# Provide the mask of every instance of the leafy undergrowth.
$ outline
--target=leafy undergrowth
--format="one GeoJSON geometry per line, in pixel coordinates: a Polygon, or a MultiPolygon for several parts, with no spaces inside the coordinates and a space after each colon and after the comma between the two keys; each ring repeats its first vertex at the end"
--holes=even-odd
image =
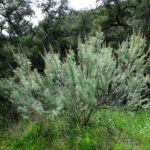
{"type": "Polygon", "coordinates": [[[128,112],[105,110],[100,110],[95,113],[88,127],[83,127],[73,124],[71,125],[67,123],[66,119],[60,117],[54,120],[45,119],[41,119],[37,121],[27,122],[23,123],[19,123],[16,127],[9,129],[9,131],[1,131],[0,136],[0,150],[149,150],[150,146],[150,112],[128,112]]]}

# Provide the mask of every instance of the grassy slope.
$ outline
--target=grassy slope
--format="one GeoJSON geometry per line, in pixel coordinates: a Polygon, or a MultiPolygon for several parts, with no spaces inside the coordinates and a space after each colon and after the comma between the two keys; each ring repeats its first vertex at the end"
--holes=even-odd
{"type": "Polygon", "coordinates": [[[92,119],[92,124],[87,127],[72,126],[68,126],[64,118],[59,118],[54,121],[45,119],[41,121],[21,123],[14,128],[8,131],[1,132],[0,137],[0,150],[47,150],[68,150],[66,149],[75,150],[108,150],[106,149],[113,150],[149,150],[150,146],[150,112],[136,112],[136,113],[116,111],[104,110],[100,110],[94,114],[94,116],[92,119]]]}

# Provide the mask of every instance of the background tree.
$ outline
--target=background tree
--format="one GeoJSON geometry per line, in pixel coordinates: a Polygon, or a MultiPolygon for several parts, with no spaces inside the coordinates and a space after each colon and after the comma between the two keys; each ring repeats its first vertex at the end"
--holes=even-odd
{"type": "Polygon", "coordinates": [[[29,0],[2,0],[0,3],[0,20],[1,34],[3,34],[3,32],[8,35],[11,40],[13,40],[13,38],[17,36],[21,36],[26,33],[31,29],[32,25],[30,20],[33,13],[33,12],[30,5],[31,3],[31,1],[29,0]]]}
{"type": "Polygon", "coordinates": [[[13,67],[12,53],[12,49],[17,49],[17,48],[19,45],[19,38],[31,32],[32,28],[31,17],[33,13],[33,11],[31,8],[31,1],[29,0],[1,0],[0,3],[0,59],[1,57],[0,64],[1,75],[3,71],[5,72],[10,66],[11,64],[13,67]]]}

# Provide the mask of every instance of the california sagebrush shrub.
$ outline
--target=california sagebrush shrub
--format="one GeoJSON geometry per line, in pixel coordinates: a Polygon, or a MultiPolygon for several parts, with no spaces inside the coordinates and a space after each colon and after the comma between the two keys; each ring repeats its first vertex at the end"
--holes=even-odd
{"type": "MultiPolygon", "coordinates": [[[[31,70],[31,62],[24,54],[15,54],[15,59],[19,66],[14,71],[14,77],[6,81],[11,85],[10,99],[17,107],[18,111],[24,116],[29,117],[33,117],[38,114],[49,114],[56,115],[63,112],[67,118],[71,121],[73,120],[83,124],[87,124],[93,111],[99,106],[110,103],[119,104],[123,102],[128,104],[126,105],[134,108],[135,107],[142,106],[141,104],[141,92],[145,90],[148,77],[143,75],[144,71],[145,57],[143,53],[145,45],[145,40],[139,36],[133,35],[126,41],[121,44],[118,50],[114,50],[110,47],[103,46],[103,33],[97,33],[96,37],[90,37],[85,43],[79,42],[78,53],[77,60],[72,50],[69,51],[64,61],[61,61],[58,53],[50,52],[45,54],[44,58],[45,62],[45,66],[44,75],[42,75],[36,70],[31,70]]],[[[150,102],[148,98],[142,101],[146,101],[147,107],[150,102]]]]}

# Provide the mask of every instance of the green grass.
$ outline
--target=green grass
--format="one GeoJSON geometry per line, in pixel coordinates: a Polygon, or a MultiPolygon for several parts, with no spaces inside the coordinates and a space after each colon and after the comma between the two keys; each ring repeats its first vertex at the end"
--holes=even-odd
{"type": "Polygon", "coordinates": [[[128,112],[118,111],[104,110],[100,110],[95,113],[88,127],[82,127],[75,125],[69,125],[66,120],[62,116],[54,120],[45,119],[38,121],[34,121],[23,123],[19,123],[16,127],[12,128],[7,131],[1,131],[0,136],[0,150],[150,150],[150,112],[128,112]]]}

